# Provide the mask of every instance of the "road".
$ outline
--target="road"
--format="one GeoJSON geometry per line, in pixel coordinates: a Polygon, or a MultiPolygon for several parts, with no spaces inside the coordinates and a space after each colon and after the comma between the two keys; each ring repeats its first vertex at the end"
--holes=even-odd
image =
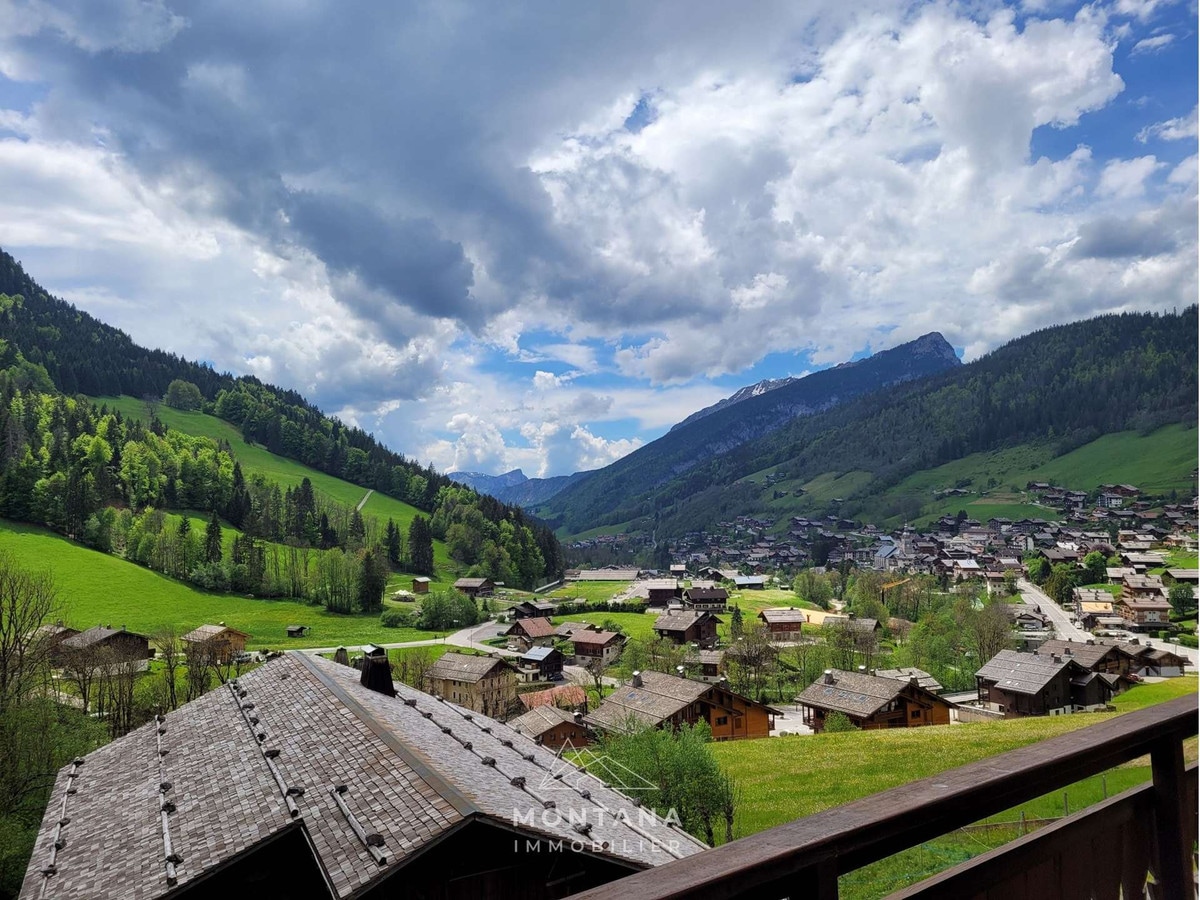
{"type": "Polygon", "coordinates": [[[1071,623],[1071,616],[1060,607],[1046,594],[1026,579],[1022,578],[1017,581],[1018,589],[1025,605],[1040,607],[1042,613],[1051,620],[1059,638],[1065,640],[1085,641],[1093,637],[1090,633],[1071,623]]]}
{"type": "MultiPolygon", "coordinates": [[[[1047,595],[1026,579],[1018,579],[1018,588],[1026,605],[1037,605],[1053,622],[1059,638],[1082,641],[1092,639],[1092,634],[1071,624],[1069,615],[1047,595]]],[[[1143,644],[1147,644],[1157,649],[1167,650],[1188,659],[1193,667],[1200,665],[1200,652],[1191,648],[1136,632],[1134,636],[1143,644]]]]}
{"type": "Polygon", "coordinates": [[[374,489],[369,489],[362,499],[356,506],[356,511],[360,512],[367,502],[372,494],[374,493],[374,489]]]}
{"type": "MultiPolygon", "coordinates": [[[[378,645],[387,649],[448,645],[466,648],[502,656],[516,657],[521,655],[517,652],[481,643],[496,636],[505,627],[494,622],[487,622],[447,634],[444,638],[426,639],[414,641],[386,643],[378,645]]],[[[318,648],[297,648],[295,652],[301,652],[311,654],[332,654],[338,647],[320,647],[318,648]]]]}

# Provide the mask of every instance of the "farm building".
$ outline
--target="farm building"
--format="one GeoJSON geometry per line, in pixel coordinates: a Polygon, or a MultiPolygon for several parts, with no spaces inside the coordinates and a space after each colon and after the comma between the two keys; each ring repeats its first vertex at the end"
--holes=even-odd
{"type": "Polygon", "coordinates": [[[182,641],[198,644],[207,644],[213,651],[217,659],[225,664],[244,651],[250,634],[226,626],[223,622],[215,625],[202,625],[182,636],[182,641]]]}
{"type": "Polygon", "coordinates": [[[489,596],[495,591],[495,584],[489,578],[459,578],[453,584],[454,589],[474,599],[480,596],[489,596]]]}
{"type": "Polygon", "coordinates": [[[786,608],[779,607],[765,609],[759,612],[758,618],[763,621],[773,641],[788,642],[799,641],[803,635],[803,624],[808,621],[808,616],[804,610],[790,607],[786,608]]]}
{"type": "Polygon", "coordinates": [[[568,744],[573,747],[580,747],[589,744],[589,735],[583,722],[581,713],[573,712],[550,705],[541,705],[531,709],[507,723],[511,728],[540,744],[556,751],[568,744]]]}
{"type": "Polygon", "coordinates": [[[682,611],[664,613],[657,618],[653,626],[654,632],[660,637],[676,644],[697,644],[702,647],[711,648],[717,641],[717,628],[721,620],[707,611],[680,610],[682,611]]]}
{"type": "Polygon", "coordinates": [[[513,667],[501,659],[487,656],[475,656],[451,652],[443,655],[430,667],[425,676],[429,692],[486,715],[504,715],[515,702],[517,676],[513,667]]]}

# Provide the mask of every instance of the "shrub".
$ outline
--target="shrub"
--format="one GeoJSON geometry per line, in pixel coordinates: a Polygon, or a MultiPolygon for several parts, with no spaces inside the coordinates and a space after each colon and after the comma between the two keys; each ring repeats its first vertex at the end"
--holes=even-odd
{"type": "Polygon", "coordinates": [[[385,608],[380,616],[380,626],[388,628],[400,628],[413,627],[414,623],[414,615],[412,611],[407,609],[391,608],[385,608]]]}
{"type": "Polygon", "coordinates": [[[836,711],[831,711],[825,716],[823,733],[830,733],[849,732],[858,730],[851,720],[843,713],[836,711]]]}
{"type": "Polygon", "coordinates": [[[1178,634],[1177,639],[1178,643],[1184,646],[1195,649],[1200,648],[1200,642],[1196,635],[1188,634],[1178,634]]]}

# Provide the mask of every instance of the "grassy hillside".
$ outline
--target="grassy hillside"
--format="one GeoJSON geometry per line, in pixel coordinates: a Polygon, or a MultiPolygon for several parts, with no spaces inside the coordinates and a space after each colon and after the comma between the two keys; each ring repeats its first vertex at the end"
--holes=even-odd
{"type": "Polygon", "coordinates": [[[1027,444],[990,452],[971,454],[936,467],[916,472],[879,494],[867,493],[872,476],[865,472],[827,472],[802,484],[799,479],[767,485],[764,477],[777,469],[767,468],[743,480],[761,486],[761,509],[768,510],[782,530],[789,516],[826,512],[837,498],[843,498],[842,513],[881,525],[924,524],[961,509],[982,522],[992,517],[1059,519],[1058,511],[1032,503],[1024,488],[1030,481],[1044,481],[1079,490],[1090,490],[1106,483],[1131,483],[1154,495],[1189,495],[1196,490],[1197,430],[1171,424],[1146,435],[1128,431],[1105,435],[1056,458],[1051,445],[1027,444]],[[968,495],[937,497],[935,493],[955,488],[969,491],[968,495]],[[775,492],[788,492],[781,498],[775,492]]]}
{"type": "Polygon", "coordinates": [[[323,607],[293,601],[252,599],[233,594],[205,592],[119,558],[82,547],[41,528],[0,520],[0,549],[9,552],[18,563],[33,570],[51,570],[58,586],[61,609],[58,615],[72,626],[83,629],[99,624],[122,625],[146,635],[169,624],[184,632],[198,625],[222,621],[251,635],[251,648],[294,648],[428,639],[434,635],[412,629],[381,628],[378,614],[341,616],[326,612],[323,607]],[[307,625],[311,629],[305,638],[287,639],[286,626],[307,625]]]}
{"type": "MultiPolygon", "coordinates": [[[[276,482],[283,488],[298,486],[306,476],[317,492],[344,505],[357,506],[367,494],[366,489],[271,453],[260,446],[246,442],[237,428],[228,422],[203,413],[183,411],[159,404],[155,413],[164,424],[183,433],[227,442],[247,476],[257,474],[276,482]]],[[[391,517],[405,535],[413,518],[422,511],[410,505],[376,492],[371,494],[362,510],[364,517],[376,519],[382,527],[391,517]]],[[[147,417],[145,404],[137,398],[124,396],[95,398],[96,404],[106,404],[126,417],[145,421],[147,417]]],[[[453,581],[460,566],[450,558],[444,542],[434,540],[434,557],[437,574],[434,581],[453,581]]]]}
{"type": "MultiPolygon", "coordinates": [[[[741,837],[909,782],[1093,724],[1117,714],[1197,692],[1195,675],[1155,684],[1136,686],[1113,701],[1119,713],[1091,714],[919,728],[765,739],[714,744],[713,751],[743,792],[734,832],[741,837]]],[[[843,897],[878,898],[900,887],[975,855],[989,847],[975,835],[953,835],[924,845],[841,879],[843,897]]],[[[1061,816],[1062,790],[992,818],[997,821],[1014,821],[1023,810],[1028,817],[1061,816]]],[[[1127,765],[1106,774],[1108,795],[1150,779],[1147,766],[1127,765]]],[[[1104,782],[1098,776],[1066,788],[1071,811],[1101,799],[1104,782]]],[[[1196,740],[1191,738],[1187,746],[1188,759],[1196,758],[1196,740]]]]}

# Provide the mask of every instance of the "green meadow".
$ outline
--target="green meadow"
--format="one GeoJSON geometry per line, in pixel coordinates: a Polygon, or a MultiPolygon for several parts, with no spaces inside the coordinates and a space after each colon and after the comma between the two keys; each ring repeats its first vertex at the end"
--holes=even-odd
{"type": "MultiPolygon", "coordinates": [[[[203,413],[178,410],[159,403],[156,412],[158,418],[168,427],[190,435],[210,438],[215,441],[226,441],[247,476],[257,474],[278,483],[282,489],[298,486],[306,476],[317,492],[344,505],[357,506],[367,494],[367,489],[271,453],[262,447],[245,441],[240,431],[231,423],[203,413]]],[[[374,518],[381,528],[389,518],[393,519],[405,535],[412,520],[421,511],[410,505],[374,491],[370,495],[362,509],[364,518],[374,518]]],[[[129,396],[93,398],[96,405],[104,404],[130,419],[145,420],[147,416],[144,401],[129,396]]],[[[434,540],[435,582],[453,582],[460,565],[449,558],[445,543],[434,540]]]]}
{"type": "MultiPolygon", "coordinates": [[[[1113,700],[1118,712],[903,729],[787,737],[713,744],[713,752],[738,785],[741,795],[734,831],[739,838],[928,776],[1103,721],[1116,715],[1198,691],[1195,675],[1135,687],[1113,700]]],[[[978,854],[1017,833],[997,836],[960,832],[927,843],[840,878],[841,896],[858,900],[878,897],[978,854]]],[[[1029,801],[988,821],[1015,822],[1023,811],[1028,819],[1062,816],[1064,792],[1071,812],[1149,779],[1149,767],[1135,762],[1029,801]]],[[[1195,738],[1184,746],[1188,760],[1197,758],[1195,738]]],[[[779,726],[787,730],[787,718],[779,726]]]]}
{"type": "Polygon", "coordinates": [[[160,628],[172,626],[182,632],[202,624],[222,621],[251,635],[249,647],[281,649],[373,642],[396,642],[428,639],[435,635],[414,629],[382,628],[378,614],[345,616],[328,613],[322,607],[295,601],[255,599],[228,593],[209,593],[114,556],[94,551],[37,527],[0,520],[0,548],[24,567],[52,572],[58,589],[60,608],[57,617],[80,630],[102,623],[150,635],[160,628]],[[310,630],[305,638],[287,638],[285,629],[290,625],[307,625],[310,630]]]}

